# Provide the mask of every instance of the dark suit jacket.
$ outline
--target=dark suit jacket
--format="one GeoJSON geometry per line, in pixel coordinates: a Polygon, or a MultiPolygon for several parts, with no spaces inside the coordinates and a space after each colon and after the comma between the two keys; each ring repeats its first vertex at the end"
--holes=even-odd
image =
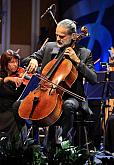
{"type": "MultiPolygon", "coordinates": [[[[75,82],[72,86],[70,90],[75,93],[81,96],[86,96],[84,95],[83,78],[84,78],[88,81],[93,84],[97,82],[97,77],[96,73],[94,69],[94,65],[93,64],[91,51],[83,47],[75,47],[74,49],[77,55],[80,59],[81,60],[80,64],[76,68],[78,72],[78,76],[75,82]]],[[[37,59],[39,63],[42,63],[41,70],[45,67],[46,64],[56,56],[59,51],[59,49],[56,44],[56,42],[48,42],[44,47],[36,52],[35,52],[26,59],[24,59],[23,63],[27,62],[26,63],[32,58],[33,58],[37,59]]]]}

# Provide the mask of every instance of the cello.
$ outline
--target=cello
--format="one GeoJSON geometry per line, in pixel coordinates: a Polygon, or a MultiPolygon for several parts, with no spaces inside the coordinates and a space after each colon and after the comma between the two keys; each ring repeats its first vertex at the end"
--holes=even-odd
{"type": "MultiPolygon", "coordinates": [[[[62,104],[63,102],[62,97],[64,92],[66,92],[83,101],[86,99],[82,97],[67,90],[67,87],[70,88],[77,78],[78,74],[77,70],[69,59],[64,58],[64,54],[65,50],[63,50],[63,52],[59,55],[58,59],[54,59],[47,64],[42,71],[41,75],[38,76],[41,80],[37,88],[28,94],[25,98],[21,103],[19,107],[18,112],[20,117],[25,119],[36,120],[42,126],[48,126],[53,124],[58,120],[61,115],[62,111],[62,104]]],[[[82,38],[82,36],[86,36],[87,33],[83,33],[84,34],[79,35],[79,38],[82,38]]],[[[84,32],[85,32],[85,28],[84,27],[84,32]]]]}

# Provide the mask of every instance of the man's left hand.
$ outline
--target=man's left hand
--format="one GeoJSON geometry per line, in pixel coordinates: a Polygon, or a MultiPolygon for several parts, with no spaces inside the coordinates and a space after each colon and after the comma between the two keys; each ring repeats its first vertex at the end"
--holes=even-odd
{"type": "Polygon", "coordinates": [[[77,64],[81,63],[80,62],[80,60],[73,49],[70,47],[69,47],[66,49],[64,54],[69,56],[71,60],[75,62],[77,64]]]}

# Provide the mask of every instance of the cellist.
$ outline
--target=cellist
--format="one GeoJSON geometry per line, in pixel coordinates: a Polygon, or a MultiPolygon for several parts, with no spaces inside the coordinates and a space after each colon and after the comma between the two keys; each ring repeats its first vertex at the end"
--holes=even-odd
{"type": "MultiPolygon", "coordinates": [[[[86,78],[89,82],[93,84],[97,82],[97,76],[94,68],[91,51],[87,49],[84,47],[79,47],[76,43],[75,41],[77,36],[77,32],[76,23],[73,21],[69,19],[65,19],[61,21],[57,24],[55,35],[56,33],[56,42],[47,42],[45,46],[40,50],[39,50],[28,57],[22,61],[27,64],[28,64],[28,70],[31,72],[35,70],[38,66],[40,63],[41,65],[41,70],[45,67],[47,63],[49,63],[52,59],[57,58],[59,57],[60,53],[64,50],[65,57],[69,58],[72,62],[78,72],[78,76],[76,80],[73,84],[71,88],[69,90],[83,97],[85,97],[84,90],[83,82],[83,78],[86,78]]],[[[62,113],[61,117],[58,120],[54,125],[58,124],[62,126],[62,136],[63,140],[69,139],[68,138],[69,133],[73,126],[74,116],[75,113],[80,107],[86,111],[91,113],[89,108],[85,102],[80,102],[82,101],[78,100],[70,95],[65,93],[63,97],[62,113]]]]}

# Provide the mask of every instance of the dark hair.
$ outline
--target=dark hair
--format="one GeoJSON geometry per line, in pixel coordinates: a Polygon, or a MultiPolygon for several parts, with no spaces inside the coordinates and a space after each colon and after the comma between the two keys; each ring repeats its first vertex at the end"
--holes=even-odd
{"type": "Polygon", "coordinates": [[[76,23],[76,22],[69,19],[65,19],[61,21],[56,25],[59,26],[63,26],[68,29],[68,33],[70,34],[75,33],[77,32],[76,23]]]}
{"type": "Polygon", "coordinates": [[[18,67],[20,63],[20,55],[16,52],[10,49],[8,50],[2,54],[0,59],[1,71],[2,72],[5,74],[7,73],[7,70],[8,64],[11,60],[13,58],[18,59],[18,67]]]}

